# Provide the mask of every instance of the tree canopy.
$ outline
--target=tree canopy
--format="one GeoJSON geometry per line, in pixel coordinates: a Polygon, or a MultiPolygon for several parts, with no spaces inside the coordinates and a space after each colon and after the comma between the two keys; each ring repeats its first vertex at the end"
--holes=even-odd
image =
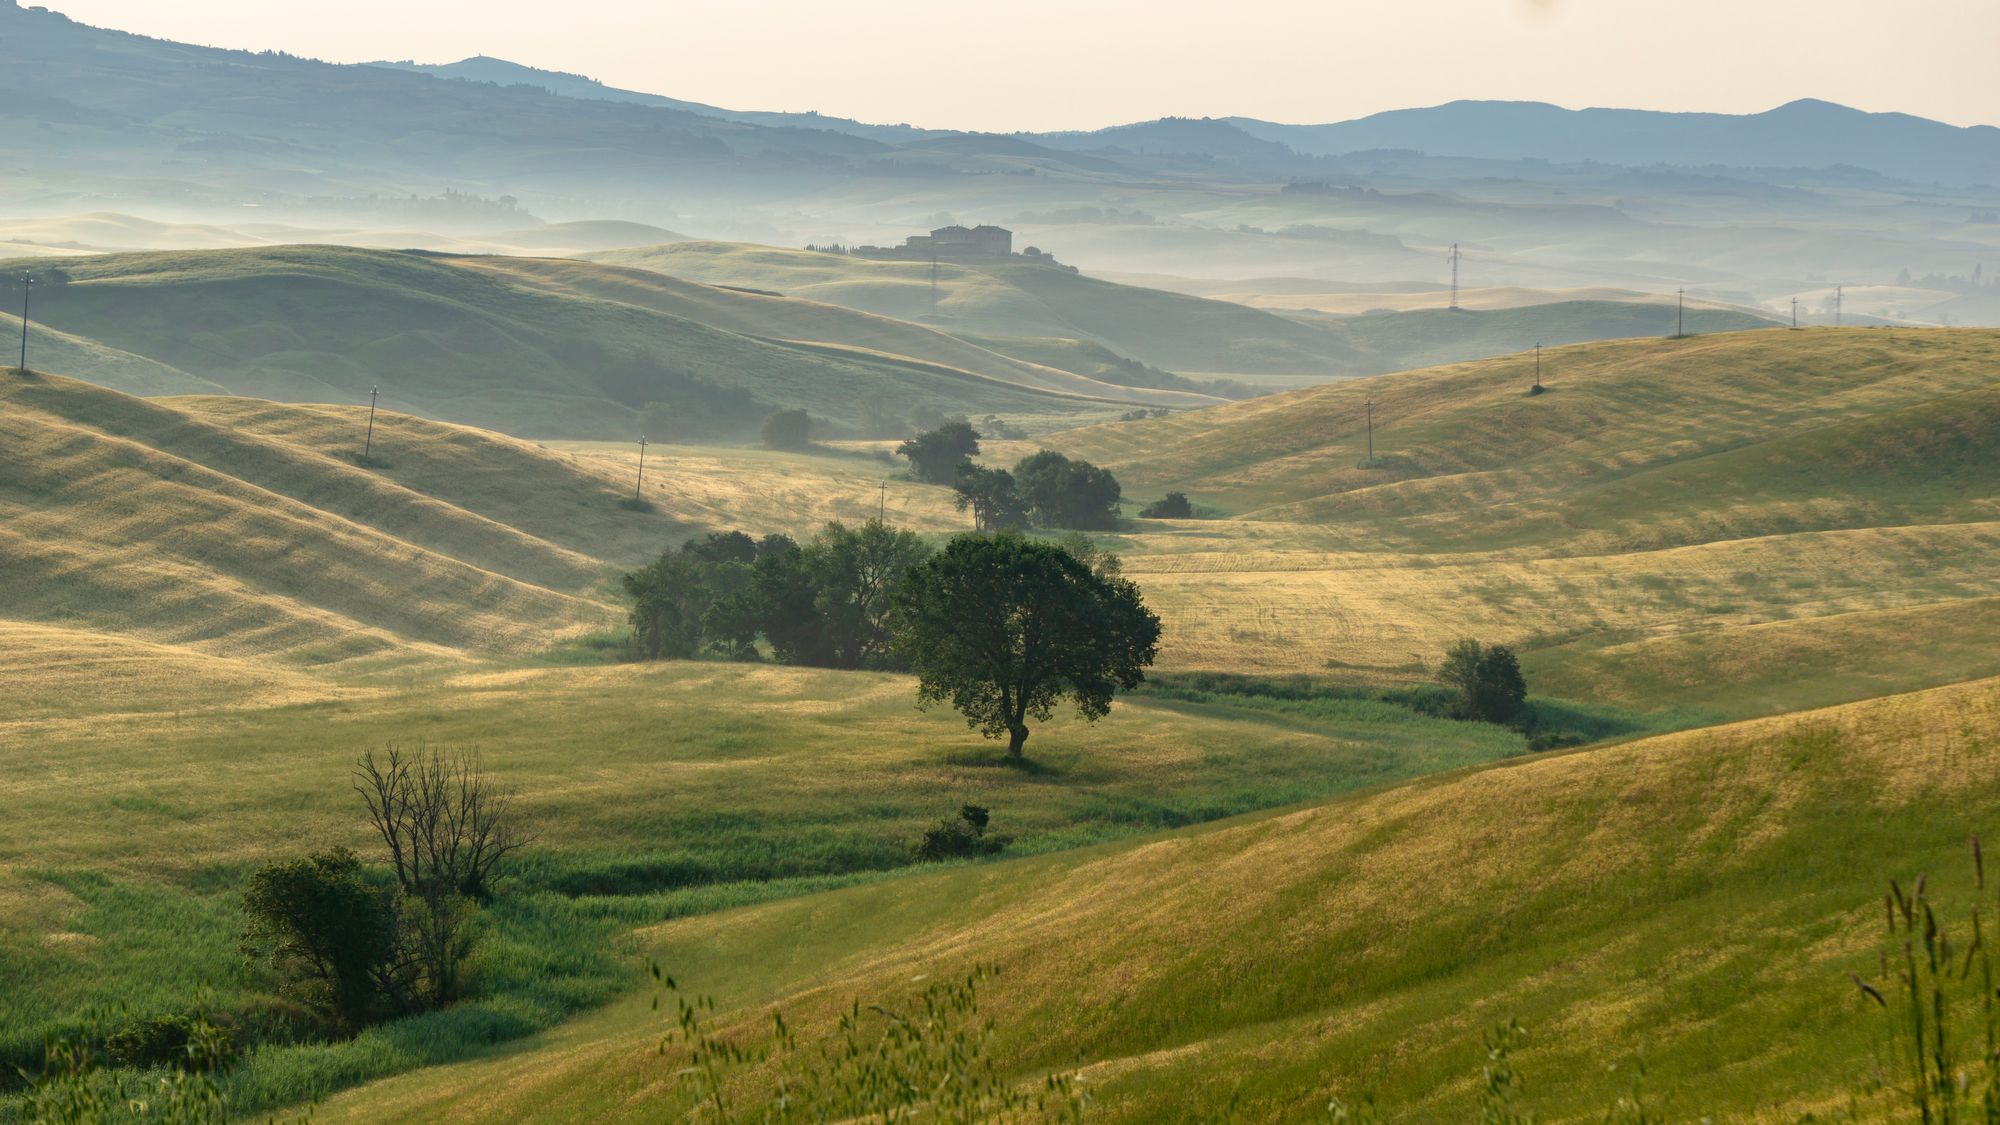
{"type": "Polygon", "coordinates": [[[1106,529],[1116,526],[1122,490],[1113,473],[1085,461],[1070,459],[1057,452],[1044,450],[1022,460],[1013,470],[1021,496],[1035,526],[1072,529],[1106,529]]]}
{"type": "Polygon", "coordinates": [[[739,530],[695,539],[623,578],[626,591],[634,599],[631,614],[636,652],[644,659],[685,658],[706,655],[745,660],[760,659],[760,636],[780,662],[840,668],[893,668],[888,619],[893,593],[907,572],[931,553],[920,536],[873,520],[857,529],[831,522],[803,546],[782,535],[755,540],[739,530]]]}
{"type": "Polygon", "coordinates": [[[896,451],[910,461],[914,475],[926,482],[936,484],[951,484],[960,465],[979,452],[979,435],[968,422],[960,420],[948,422],[915,438],[904,441],[896,451]]]}
{"type": "Polygon", "coordinates": [[[1502,645],[1487,646],[1467,638],[1458,642],[1448,651],[1439,673],[1439,680],[1454,693],[1454,711],[1459,718],[1509,725],[1518,723],[1525,713],[1527,689],[1516,655],[1509,647],[1502,645]]]}
{"type": "Polygon", "coordinates": [[[1129,580],[1101,575],[1057,545],[1002,534],[993,536],[963,535],[910,572],[896,600],[896,650],[918,676],[920,703],[949,702],[987,737],[1008,736],[1010,757],[1019,758],[1028,735],[1028,719],[1046,720],[1064,698],[1072,699],[1085,720],[1107,715],[1114,693],[1138,686],[1156,655],[1161,625],[1129,580]]]}
{"type": "Polygon", "coordinates": [[[792,409],[773,413],[767,417],[761,429],[761,439],[766,448],[785,451],[800,451],[810,448],[811,418],[804,409],[792,409]]]}
{"type": "Polygon", "coordinates": [[[1005,470],[987,468],[963,460],[958,466],[952,484],[957,495],[956,506],[959,511],[972,510],[976,528],[981,531],[997,531],[1018,530],[1028,525],[1028,513],[1012,474],[1005,470]]]}

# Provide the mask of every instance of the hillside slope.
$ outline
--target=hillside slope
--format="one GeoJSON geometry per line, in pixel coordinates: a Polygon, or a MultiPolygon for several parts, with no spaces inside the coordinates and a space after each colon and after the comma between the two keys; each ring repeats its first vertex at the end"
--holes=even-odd
{"type": "Polygon", "coordinates": [[[1046,444],[1112,467],[1137,501],[1177,488],[1232,519],[1130,522],[1122,535],[1127,567],[1167,622],[1161,659],[1177,667],[1355,674],[1373,678],[1420,677],[1454,639],[1469,636],[1521,646],[1534,681],[1559,694],[1693,709],[1676,722],[1759,714],[1947,683],[1993,670],[1981,653],[1985,600],[2000,594],[2000,580],[1986,561],[2000,540],[2000,332],[1812,329],[1587,344],[1545,352],[1546,394],[1529,396],[1534,359],[1520,355],[1291,392],[1162,419],[1093,427],[1051,437],[1046,444]],[[1371,403],[1376,467],[1365,468],[1371,403]]]}
{"type": "Polygon", "coordinates": [[[1322,330],[1244,306],[1112,283],[1039,265],[1000,261],[978,264],[940,263],[935,314],[932,305],[932,266],[929,262],[885,261],[729,243],[689,242],[588,255],[591,260],[634,266],[705,283],[754,287],[982,336],[1076,338],[1096,342],[1145,363],[1181,373],[1337,373],[1352,364],[1352,347],[1322,330]]]}
{"type": "MultiPolygon", "coordinates": [[[[1989,681],[1811,714],[1471,770],[1287,813],[1251,817],[1141,843],[953,871],[672,923],[653,929],[647,952],[691,989],[718,993],[726,1025],[759,1037],[773,1005],[807,1038],[826,1029],[852,1003],[896,1002],[984,962],[1001,970],[981,991],[1004,1069],[1026,1080],[1082,1058],[1096,1121],[1310,1120],[1333,1097],[1378,1096],[1394,1120],[1463,1120],[1477,1115],[1482,1032],[1516,1017],[1532,1031],[1515,1058],[1526,1108],[1549,1120],[1596,1119],[1628,1086],[1631,1062],[1643,1054],[1649,1102],[1692,1116],[1785,1120],[1866,1091],[1888,1028],[1849,978],[1875,975],[1882,886],[1926,872],[1955,932],[1973,899],[1966,835],[1990,829],[1991,758],[1978,749],[2000,734],[2000,682],[1989,681]]],[[[641,999],[548,1036],[540,1048],[385,1081],[322,1107],[327,1120],[649,1120],[673,1075],[656,1050],[666,1020],[641,999]]]]}
{"type": "Polygon", "coordinates": [[[858,426],[870,396],[949,413],[1002,413],[1046,427],[1061,419],[1114,416],[1122,402],[1208,402],[1204,397],[1115,386],[1003,357],[923,329],[814,304],[717,292],[606,267],[330,247],[292,247],[115,255],[36,261],[35,321],[99,347],[58,349],[49,362],[60,371],[134,390],[180,389],[169,375],[133,374],[131,356],[202,377],[235,393],[293,401],[362,401],[379,385],[388,405],[434,417],[543,437],[596,438],[637,434],[637,411],[662,403],[687,436],[720,437],[750,433],[771,410],[802,407],[838,426],[858,426]]]}
{"type": "Polygon", "coordinates": [[[354,463],[365,410],[294,407],[230,399],[141,400],[68,379],[9,371],[0,375],[0,431],[13,454],[0,469],[0,553],[9,580],[0,584],[0,617],[10,624],[124,637],[211,657],[276,659],[278,667],[334,664],[363,657],[539,649],[564,634],[607,625],[617,612],[591,595],[606,573],[604,558],[637,559],[668,539],[677,525],[665,516],[621,511],[611,482],[563,459],[495,435],[385,413],[376,420],[376,469],[354,463]]]}
{"type": "Polygon", "coordinates": [[[1249,517],[1368,527],[1370,534],[1458,549],[1525,544],[1581,550],[1681,543],[1803,529],[1990,517],[1984,497],[2000,479],[1990,415],[2000,391],[2000,331],[1812,330],[1582,344],[1543,352],[1545,394],[1531,397],[1534,357],[1518,355],[1303,390],[1174,417],[1077,430],[1050,443],[1109,466],[1144,488],[1176,488],[1249,517]],[[1377,467],[1366,468],[1371,402],[1377,467]]]}

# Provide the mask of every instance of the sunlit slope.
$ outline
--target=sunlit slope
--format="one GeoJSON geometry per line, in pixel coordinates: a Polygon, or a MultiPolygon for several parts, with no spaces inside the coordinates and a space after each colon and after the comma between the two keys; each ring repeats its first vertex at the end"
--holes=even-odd
{"type": "Polygon", "coordinates": [[[613,485],[572,463],[502,438],[390,414],[377,421],[378,468],[360,468],[352,458],[364,419],[354,411],[203,399],[164,403],[133,398],[64,378],[10,372],[0,377],[0,428],[12,453],[0,472],[0,552],[9,576],[0,586],[0,618],[132,637],[216,656],[279,656],[298,663],[322,663],[395,650],[486,651],[539,647],[566,632],[602,625],[616,612],[587,596],[606,577],[606,562],[580,547],[636,559],[679,526],[663,515],[621,512],[613,485]]]}
{"type": "MultiPolygon", "coordinates": [[[[1883,1017],[1854,991],[1850,973],[1872,974],[1883,883],[1930,871],[1933,897],[1969,905],[1968,833],[1990,830],[1991,741],[2000,735],[2000,684],[1988,681],[1822,712],[1513,763],[1138,844],[968,869],[670,924],[653,931],[648,952],[690,988],[716,992],[752,1036],[769,1027],[762,1005],[776,1003],[795,1029],[820,1030],[851,1003],[896,1000],[981,962],[1000,966],[981,1008],[999,1021],[1002,1058],[1025,1079],[1084,1057],[1097,1120],[1138,1122],[1219,1120],[1306,1121],[1336,1093],[1353,1101],[1373,1091],[1399,1120],[1464,1120],[1476,1115],[1482,1030],[1518,1017],[1532,1032],[1516,1059],[1530,1107],[1552,1120],[1600,1119],[1643,1052],[1650,1100],[1691,1116],[1771,1113],[1773,1121],[1846,1100],[1872,1073],[1883,1017]]],[[[472,1120],[646,1119],[670,1073],[657,1051],[663,1017],[639,1001],[550,1035],[541,1048],[381,1083],[322,1107],[326,1119],[472,1120]]]]}
{"type": "Polygon", "coordinates": [[[930,262],[880,261],[743,244],[690,242],[589,255],[594,260],[635,266],[699,282],[753,287],[985,336],[1083,338],[1161,368],[1179,372],[1335,373],[1348,367],[1355,353],[1348,345],[1318,328],[1244,306],[1109,282],[1045,266],[1001,261],[978,264],[941,263],[936,267],[937,299],[934,313],[930,262]]]}
{"type": "MultiPolygon", "coordinates": [[[[837,424],[856,424],[870,395],[953,413],[999,413],[1050,420],[1114,416],[1121,401],[1151,395],[1098,387],[1074,378],[985,356],[1020,379],[951,366],[949,356],[908,358],[858,347],[814,348],[788,342],[783,308],[761,320],[754,335],[700,319],[721,303],[634,303],[419,252],[290,245],[257,249],[103,255],[35,263],[47,281],[36,293],[34,317],[61,332],[183,371],[193,371],[234,393],[291,401],[364,401],[380,385],[388,404],[424,415],[541,437],[594,438],[635,433],[637,412],[650,403],[664,403],[691,435],[751,434],[770,410],[802,407],[837,424]]],[[[74,353],[64,373],[116,383],[110,362],[74,353]]],[[[897,339],[937,338],[918,330],[897,339]]],[[[953,356],[977,350],[955,344],[953,356]]]]}
{"type": "Polygon", "coordinates": [[[1455,547],[1572,543],[1578,549],[1621,549],[1801,529],[1991,518],[1991,487],[1999,482],[2000,332],[1856,330],[1738,333],[1692,339],[1611,341],[1552,350],[1544,355],[1546,394],[1530,397],[1534,358],[1520,355],[1299,391],[1165,419],[1084,429],[1051,440],[1065,450],[1107,464],[1142,489],[1176,489],[1252,518],[1317,523],[1407,543],[1455,547]],[[1377,467],[1364,467],[1372,401],[1377,467]]]}
{"type": "MultiPolygon", "coordinates": [[[[31,319],[28,337],[28,361],[31,369],[87,373],[90,380],[102,386],[134,395],[198,394],[225,394],[225,387],[152,359],[113,348],[93,340],[52,329],[31,319]]],[[[0,362],[13,367],[21,354],[12,344],[19,341],[21,324],[18,307],[12,314],[0,313],[0,340],[8,341],[10,346],[0,348],[0,362]]]]}
{"type": "Polygon", "coordinates": [[[1532,680],[1554,695],[1612,699],[1640,709],[1675,706],[1712,720],[1832,703],[2000,672],[1980,658],[1984,600],[2000,596],[2000,577],[1989,561],[2000,543],[2000,332],[1811,330],[1574,346],[1547,355],[1547,394],[1531,397],[1532,357],[1512,357],[1308,390],[1178,416],[1057,434],[1048,443],[1111,466],[1138,499],[1175,487],[1236,517],[1201,521],[1135,521],[1124,535],[1128,569],[1166,620],[1162,659],[1171,666],[1419,676],[1456,637],[1474,636],[1524,647],[1532,680]],[[1374,402],[1377,468],[1365,468],[1367,402],[1374,402]]]}
{"type": "Polygon", "coordinates": [[[1077,374],[1071,368],[1026,361],[922,325],[825,303],[695,283],[641,269],[560,259],[480,257],[453,260],[459,268],[500,274],[520,284],[543,287],[551,291],[634,305],[756,338],[842,346],[858,353],[897,357],[1055,393],[1116,401],[1183,406],[1211,405],[1221,400],[1208,395],[1130,387],[1077,374]]]}

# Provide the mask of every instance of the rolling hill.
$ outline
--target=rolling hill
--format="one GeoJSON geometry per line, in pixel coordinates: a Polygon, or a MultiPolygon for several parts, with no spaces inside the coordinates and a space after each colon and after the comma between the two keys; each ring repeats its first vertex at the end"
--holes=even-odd
{"type": "MultiPolygon", "coordinates": [[[[1330,1098],[1375,1100],[1391,1120],[1476,1120],[1486,1031],[1517,1018],[1530,1032],[1513,1056],[1522,1108],[1545,1120],[1594,1120],[1633,1089],[1633,1062],[1643,1057],[1643,1098],[1656,1109],[1721,1120],[1793,1120],[1827,1106],[1887,1109],[1875,1077],[1891,1028],[1851,979],[1876,978],[1884,884],[1927,872],[1945,924],[1962,940],[1974,898],[1967,835],[1990,830],[1988,743],[2000,733],[2000,682],[1987,681],[1831,710],[1454,773],[1364,795],[1137,842],[998,865],[983,865],[664,924],[647,931],[646,951],[693,992],[717,995],[720,1028],[738,1043],[761,1043],[775,1008],[807,1044],[857,1004],[904,1004],[928,983],[998,966],[980,994],[1000,1072],[1025,1084],[1076,1067],[1094,1119],[1111,1122],[1293,1122],[1321,1117],[1330,1098]]],[[[659,1048],[670,1019],[640,995],[517,1051],[384,1081],[321,1106],[324,1120],[656,1120],[681,1048],[659,1048]]],[[[1961,1008],[1960,1030],[1976,1038],[1974,1012],[1961,1008]]]]}
{"type": "Polygon", "coordinates": [[[740,244],[688,242],[664,246],[592,254],[590,260],[634,266],[707,284],[749,286],[986,337],[1070,338],[1090,341],[1153,366],[1180,373],[1338,373],[1354,361],[1354,351],[1335,335],[1264,312],[1231,304],[1112,283],[1040,265],[1002,261],[981,264],[945,263],[938,265],[936,313],[932,313],[932,268],[929,262],[886,261],[740,244]]]}
{"type": "Polygon", "coordinates": [[[621,511],[612,483],[546,452],[494,435],[387,413],[377,419],[376,452],[390,468],[365,470],[353,461],[366,411],[350,407],[289,407],[229,398],[137,399],[68,379],[9,371],[4,374],[4,430],[15,455],[0,474],[1,543],[10,578],[0,596],[0,620],[53,641],[60,631],[120,636],[205,657],[268,661],[276,668],[545,647],[556,637],[606,625],[616,613],[593,595],[611,558],[640,558],[676,526],[665,517],[621,511]]]}
{"type": "Polygon", "coordinates": [[[1179,489],[1231,519],[1131,522],[1122,534],[1127,568],[1167,620],[1163,658],[1175,666],[1398,678],[1419,675],[1454,638],[1473,636],[1522,646],[1529,669],[1644,707],[1688,709],[1677,722],[1710,722],[1922,688],[1995,671],[1979,647],[1996,581],[1983,560],[2000,540],[1993,452],[2000,333],[1970,330],[1813,329],[1582,344],[1545,353],[1548,392],[1531,398],[1532,358],[1517,356],[1302,390],[1168,418],[1088,428],[1053,437],[1046,444],[1113,468],[1137,501],[1179,489]],[[1371,400],[1377,467],[1364,468],[1371,400]],[[1925,629],[1925,645],[1892,640],[1906,629],[1925,629]]]}
{"type": "Polygon", "coordinates": [[[46,366],[123,389],[153,393],[215,390],[292,401],[363,401],[379,385],[387,404],[433,417],[541,437],[592,438],[637,434],[636,414],[650,403],[663,403],[683,437],[722,438],[750,434],[770,411],[801,406],[840,429],[861,426],[869,398],[951,414],[1000,413],[1043,429],[1077,417],[1109,417],[1132,404],[1205,404],[1211,396],[1110,384],[996,354],[930,330],[823,305],[707,288],[613,267],[330,247],[275,247],[238,250],[104,255],[23,263],[45,280],[35,294],[34,320],[63,334],[46,366]]]}

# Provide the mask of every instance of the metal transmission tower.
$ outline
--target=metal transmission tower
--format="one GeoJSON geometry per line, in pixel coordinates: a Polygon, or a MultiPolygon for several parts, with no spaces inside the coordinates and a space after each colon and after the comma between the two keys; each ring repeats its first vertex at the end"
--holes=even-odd
{"type": "Polygon", "coordinates": [[[30,291],[37,282],[33,275],[24,273],[22,277],[23,299],[19,367],[24,374],[27,370],[26,363],[29,326],[30,300],[30,291]]]}
{"type": "Polygon", "coordinates": [[[1460,309],[1459,298],[1459,265],[1462,257],[1458,243],[1453,243],[1450,248],[1447,255],[1447,260],[1451,267],[1451,293],[1449,309],[1454,310],[1460,309]]]}
{"type": "Polygon", "coordinates": [[[646,436],[642,435],[638,441],[639,451],[639,459],[634,501],[642,501],[642,494],[646,451],[649,443],[646,436]]]}
{"type": "Polygon", "coordinates": [[[377,402],[379,395],[379,386],[371,388],[371,402],[364,448],[364,461],[372,457],[372,433],[375,421],[377,402]]]}

